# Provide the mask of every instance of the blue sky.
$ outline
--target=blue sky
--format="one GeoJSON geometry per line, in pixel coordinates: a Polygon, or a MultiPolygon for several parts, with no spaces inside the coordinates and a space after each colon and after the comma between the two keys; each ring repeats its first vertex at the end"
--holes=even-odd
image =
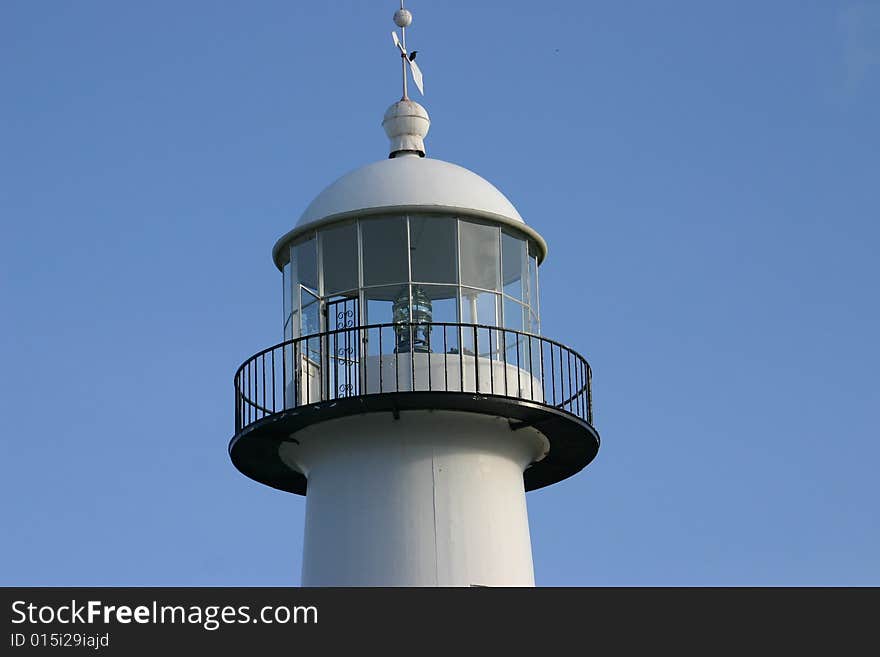
{"type": "MultiPolygon", "coordinates": [[[[413,0],[409,46],[419,50],[432,122],[428,155],[467,166],[495,183],[550,244],[541,272],[543,333],[583,352],[594,365],[595,422],[604,439],[597,460],[577,477],[527,496],[538,585],[723,585],[880,584],[878,501],[880,322],[878,246],[880,242],[880,2],[430,2],[413,0]]],[[[225,453],[233,423],[232,374],[242,359],[281,339],[281,280],[269,251],[318,191],[344,172],[387,155],[381,115],[399,96],[399,63],[389,39],[395,2],[113,2],[41,3],[7,0],[0,7],[0,309],[0,469],[0,585],[298,585],[305,500],[257,485],[236,472],[225,453]]]]}

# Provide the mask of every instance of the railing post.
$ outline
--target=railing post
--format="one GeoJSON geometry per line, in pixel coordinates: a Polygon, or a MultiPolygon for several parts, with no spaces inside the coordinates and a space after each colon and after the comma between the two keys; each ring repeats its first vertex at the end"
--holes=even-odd
{"type": "Polygon", "coordinates": [[[473,328],[474,340],[474,353],[475,375],[475,393],[478,394],[480,393],[479,369],[479,361],[478,334],[477,327],[475,324],[473,328]]]}
{"type": "Polygon", "coordinates": [[[488,346],[489,364],[490,386],[490,394],[494,394],[494,356],[492,338],[493,333],[493,329],[487,329],[488,335],[488,346]]]}
{"type": "Polygon", "coordinates": [[[414,327],[412,322],[409,323],[409,343],[410,349],[411,371],[411,376],[410,391],[416,391],[415,359],[414,327]]]}
{"type": "Polygon", "coordinates": [[[444,381],[445,385],[444,390],[447,391],[449,390],[448,372],[448,358],[447,335],[446,331],[447,329],[447,325],[443,323],[443,354],[444,376],[444,381]]]}
{"type": "Polygon", "coordinates": [[[541,378],[541,391],[542,397],[541,402],[546,404],[547,398],[547,394],[545,382],[544,348],[543,347],[544,342],[543,338],[539,338],[539,366],[541,378]]]}
{"type": "Polygon", "coordinates": [[[294,346],[285,342],[282,348],[282,408],[287,410],[287,358],[288,350],[294,346]]]}
{"type": "Polygon", "coordinates": [[[238,388],[238,374],[234,377],[235,409],[235,433],[237,434],[241,429],[241,402],[239,393],[238,388]]]}
{"type": "Polygon", "coordinates": [[[587,400],[588,422],[592,425],[593,421],[592,400],[591,377],[591,368],[589,364],[587,364],[587,400]]]}
{"type": "Polygon", "coordinates": [[[506,339],[506,331],[503,327],[501,330],[501,351],[503,358],[504,391],[504,396],[509,396],[508,379],[508,375],[507,368],[508,370],[506,339]]]}
{"type": "Polygon", "coordinates": [[[381,326],[378,329],[378,357],[379,379],[379,392],[382,393],[383,391],[383,385],[384,355],[382,347],[382,336],[383,330],[381,326]]]}

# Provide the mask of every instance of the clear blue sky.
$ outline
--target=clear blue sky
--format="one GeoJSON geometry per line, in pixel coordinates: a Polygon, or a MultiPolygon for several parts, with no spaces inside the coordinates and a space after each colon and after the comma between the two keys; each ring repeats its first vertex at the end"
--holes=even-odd
{"type": "MultiPolygon", "coordinates": [[[[880,2],[433,2],[414,0],[410,46],[419,50],[432,121],[428,155],[465,165],[498,185],[551,246],[542,275],[543,332],[585,353],[594,366],[596,423],[604,440],[597,460],[579,476],[528,496],[537,580],[540,585],[880,584],[880,428],[880,293],[880,2]]],[[[245,357],[281,339],[281,279],[269,251],[318,191],[347,170],[387,156],[381,114],[399,95],[399,62],[390,39],[395,2],[41,2],[6,0],[0,6],[0,426],[0,585],[298,585],[305,499],[262,487],[236,472],[225,453],[233,428],[232,372],[245,357]]]]}

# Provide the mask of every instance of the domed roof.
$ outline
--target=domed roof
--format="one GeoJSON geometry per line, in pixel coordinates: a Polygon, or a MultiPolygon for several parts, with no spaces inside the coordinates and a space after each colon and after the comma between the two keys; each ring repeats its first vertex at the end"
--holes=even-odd
{"type": "Polygon", "coordinates": [[[324,224],[351,217],[390,213],[423,212],[444,212],[487,219],[518,228],[533,238],[542,252],[546,252],[546,243],[533,229],[529,228],[511,202],[493,185],[477,174],[463,167],[439,160],[410,155],[373,162],[346,174],[325,188],[306,208],[294,229],[279,239],[273,251],[276,262],[279,248],[300,234],[324,224]]]}
{"type": "Polygon", "coordinates": [[[425,210],[459,210],[470,213],[484,214],[520,223],[524,221],[512,204],[497,188],[480,176],[460,166],[439,160],[409,156],[383,160],[364,166],[341,177],[318,195],[306,209],[298,221],[297,227],[339,215],[368,209],[417,208],[425,210]]]}

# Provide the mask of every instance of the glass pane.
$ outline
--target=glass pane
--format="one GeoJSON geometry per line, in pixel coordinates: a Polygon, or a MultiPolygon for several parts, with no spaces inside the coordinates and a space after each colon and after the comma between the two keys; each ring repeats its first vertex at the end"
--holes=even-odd
{"type": "Polygon", "coordinates": [[[304,285],[316,293],[318,289],[316,241],[313,236],[295,245],[291,248],[291,257],[293,269],[293,285],[295,290],[297,285],[304,285]]]}
{"type": "Polygon", "coordinates": [[[285,328],[285,339],[292,339],[300,336],[299,329],[300,331],[299,314],[298,308],[292,312],[289,322],[285,328]]]}
{"type": "Polygon", "coordinates": [[[539,296],[538,292],[537,271],[537,253],[533,244],[530,243],[528,259],[529,275],[528,302],[535,314],[539,312],[538,308],[539,306],[538,302],[539,296]]]}
{"type": "Polygon", "coordinates": [[[366,306],[366,313],[365,320],[367,324],[374,324],[391,323],[395,321],[408,321],[409,314],[408,301],[409,285],[393,285],[368,289],[364,290],[364,299],[366,306]],[[395,309],[398,313],[395,318],[395,309]]]}
{"type": "Polygon", "coordinates": [[[430,304],[431,319],[424,321],[458,323],[458,286],[424,285],[413,285],[413,294],[414,304],[416,299],[427,299],[430,304]]]}
{"type": "Polygon", "coordinates": [[[284,338],[286,340],[290,338],[291,306],[292,295],[291,284],[291,266],[289,262],[282,267],[283,279],[283,316],[284,338]]]}
{"type": "Polygon", "coordinates": [[[308,335],[320,332],[320,306],[319,299],[305,288],[300,288],[301,292],[301,335],[308,335]]]}
{"type": "Polygon", "coordinates": [[[523,331],[528,324],[528,309],[520,303],[505,297],[503,302],[504,326],[510,332],[505,332],[504,341],[506,348],[506,362],[528,370],[528,357],[526,353],[528,338],[512,331],[523,331]]]}
{"type": "MultiPolygon", "coordinates": [[[[499,295],[495,293],[486,292],[462,287],[461,312],[462,322],[466,324],[477,324],[493,326],[497,326],[499,295]]],[[[463,354],[474,354],[473,330],[464,327],[462,343],[463,354]]],[[[489,354],[489,330],[478,330],[479,350],[480,355],[489,354]]]]}
{"type": "Polygon", "coordinates": [[[362,219],[361,226],[363,245],[363,274],[365,286],[407,282],[409,278],[408,273],[408,250],[405,217],[362,219]]]}
{"type": "Polygon", "coordinates": [[[504,297],[504,328],[511,330],[504,332],[505,359],[508,363],[527,371],[529,370],[529,338],[513,331],[526,331],[529,321],[529,311],[527,307],[516,301],[504,297]]]}
{"type": "Polygon", "coordinates": [[[494,326],[498,325],[497,320],[498,312],[497,308],[499,295],[496,294],[468,288],[462,288],[461,311],[462,323],[468,323],[488,325],[494,326]]]}
{"type": "Polygon", "coordinates": [[[331,227],[321,231],[322,253],[322,263],[324,275],[324,296],[358,288],[358,257],[357,226],[356,222],[331,227]]]}
{"type": "Polygon", "coordinates": [[[420,282],[457,283],[456,220],[450,217],[434,216],[410,217],[410,248],[412,263],[412,280],[420,282]]]}
{"type": "MultiPolygon", "coordinates": [[[[513,330],[520,331],[524,331],[524,306],[518,302],[512,300],[505,297],[503,309],[504,315],[504,327],[513,330]]],[[[526,312],[526,322],[527,320],[527,309],[526,312]]]]}
{"type": "Polygon", "coordinates": [[[383,324],[390,325],[379,329],[371,329],[365,332],[365,337],[367,341],[366,352],[371,355],[394,353],[397,346],[397,335],[391,324],[396,321],[408,321],[409,311],[409,285],[396,285],[368,289],[364,291],[365,315],[365,320],[368,325],[383,324]]]}
{"type": "Polygon", "coordinates": [[[475,223],[468,221],[460,221],[460,230],[461,275],[463,284],[494,290],[499,288],[499,228],[475,223]]]}
{"type": "Polygon", "coordinates": [[[504,293],[519,300],[523,299],[523,280],[526,274],[526,244],[524,240],[502,231],[502,264],[503,286],[504,293]]]}
{"type": "MultiPolygon", "coordinates": [[[[454,286],[424,285],[413,284],[412,289],[412,316],[414,322],[437,323],[458,323],[458,288],[454,286]]],[[[457,329],[450,327],[446,328],[446,341],[444,347],[444,327],[425,326],[414,329],[415,351],[445,352],[453,344],[450,339],[457,329]]]]}

